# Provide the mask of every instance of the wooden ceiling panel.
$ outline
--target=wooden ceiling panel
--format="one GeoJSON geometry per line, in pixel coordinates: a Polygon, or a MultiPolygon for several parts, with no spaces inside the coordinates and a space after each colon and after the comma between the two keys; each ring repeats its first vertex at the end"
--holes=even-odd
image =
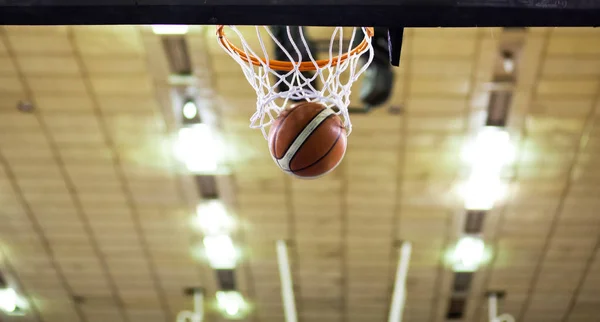
{"type": "Polygon", "coordinates": [[[575,37],[551,36],[547,48],[548,55],[552,56],[555,55],[593,55],[600,54],[600,41],[598,41],[597,37],[575,37]]]}
{"type": "Polygon", "coordinates": [[[8,53],[8,51],[5,44],[3,43],[5,42],[0,42],[0,54],[3,55],[7,55],[8,53]]]}
{"type": "Polygon", "coordinates": [[[84,84],[79,77],[74,77],[64,76],[60,77],[54,76],[37,76],[35,77],[31,77],[27,79],[28,86],[31,91],[41,94],[49,94],[74,95],[80,96],[86,94],[86,89],[84,84]]]}
{"type": "Polygon", "coordinates": [[[127,310],[127,314],[129,322],[161,322],[166,320],[167,318],[162,310],[154,309],[147,309],[143,309],[127,310]]]}
{"type": "Polygon", "coordinates": [[[45,125],[47,125],[50,131],[56,131],[61,129],[68,131],[79,132],[89,130],[93,132],[100,132],[98,120],[94,114],[90,113],[45,113],[44,116],[45,125]]]}
{"type": "MultiPolygon", "coordinates": [[[[159,111],[159,104],[153,96],[144,94],[140,95],[129,92],[122,95],[107,95],[97,96],[97,100],[100,108],[106,114],[118,112],[134,113],[152,111],[159,111]]],[[[148,87],[148,84],[144,85],[148,87]]]]}
{"type": "Polygon", "coordinates": [[[215,82],[215,88],[218,90],[219,94],[226,98],[230,98],[230,97],[235,99],[240,98],[246,98],[252,95],[256,95],[254,89],[246,83],[245,79],[240,79],[238,74],[234,75],[228,77],[225,75],[216,79],[215,82]]]}
{"type": "Polygon", "coordinates": [[[44,55],[49,54],[54,55],[67,54],[71,54],[73,50],[68,37],[67,27],[63,26],[13,26],[9,27],[3,27],[7,43],[3,46],[8,47],[18,55],[42,54],[44,55]]]}
{"type": "Polygon", "coordinates": [[[17,76],[8,76],[4,75],[0,77],[0,91],[3,95],[7,95],[24,97],[24,90],[17,76]]]}
{"type": "Polygon", "coordinates": [[[598,85],[598,81],[592,78],[590,79],[566,80],[562,79],[558,80],[541,79],[538,83],[537,90],[540,95],[549,95],[573,97],[592,97],[597,91],[598,85]]]}
{"type": "Polygon", "coordinates": [[[83,58],[83,63],[85,66],[85,71],[92,77],[116,74],[120,76],[125,75],[145,75],[148,71],[145,61],[136,56],[128,57],[87,56],[83,58]]]}
{"type": "Polygon", "coordinates": [[[422,57],[437,57],[452,58],[457,57],[468,58],[474,56],[476,48],[475,37],[471,36],[455,38],[453,37],[448,38],[438,36],[434,37],[420,37],[416,36],[411,40],[409,49],[412,55],[422,57]]]}
{"type": "Polygon", "coordinates": [[[433,38],[459,38],[474,39],[479,31],[480,32],[489,30],[489,32],[499,32],[498,28],[487,28],[483,29],[467,28],[410,28],[411,35],[417,38],[421,37],[426,38],[432,37],[433,38]]]}
{"type": "Polygon", "coordinates": [[[550,58],[546,59],[542,68],[542,77],[546,78],[559,77],[592,77],[600,75],[600,59],[593,57],[571,57],[569,58],[550,58]]]}
{"type": "Polygon", "coordinates": [[[532,103],[530,110],[532,114],[541,114],[549,116],[560,117],[583,118],[588,116],[594,104],[593,98],[576,98],[554,97],[538,95],[532,103]]]}
{"type": "Polygon", "coordinates": [[[23,75],[28,79],[37,77],[38,76],[76,76],[80,75],[80,70],[78,65],[73,56],[65,54],[64,56],[48,57],[44,55],[21,56],[17,57],[17,62],[23,75]]]}
{"type": "Polygon", "coordinates": [[[409,117],[408,132],[443,132],[451,134],[463,132],[467,126],[465,117],[458,114],[452,114],[445,117],[419,117],[415,116],[409,117]]]}
{"type": "Polygon", "coordinates": [[[93,104],[89,96],[84,94],[80,95],[75,95],[66,97],[60,94],[46,93],[45,94],[35,95],[36,108],[39,108],[43,113],[50,112],[48,113],[61,112],[81,112],[85,113],[92,112],[93,104]]]}
{"type": "Polygon", "coordinates": [[[110,308],[90,308],[84,307],[83,311],[85,312],[87,322],[88,321],[93,322],[110,321],[123,322],[124,318],[118,310],[110,308]]]}
{"type": "Polygon", "coordinates": [[[462,98],[455,98],[449,97],[439,98],[428,96],[411,96],[407,101],[406,107],[405,107],[409,115],[430,115],[434,116],[443,113],[449,115],[453,113],[461,114],[467,111],[467,100],[462,98]]]}
{"type": "Polygon", "coordinates": [[[468,59],[437,59],[423,58],[421,59],[419,55],[415,55],[411,61],[411,74],[417,77],[438,77],[442,78],[453,77],[467,77],[471,75],[474,67],[472,61],[468,59]]]}
{"type": "Polygon", "coordinates": [[[125,56],[136,56],[140,57],[144,52],[144,48],[138,26],[79,26],[70,28],[72,32],[77,49],[83,56],[102,56],[106,55],[125,56]]]}
{"type": "Polygon", "coordinates": [[[0,74],[3,75],[13,76],[17,75],[17,71],[13,63],[12,59],[8,56],[2,56],[6,54],[4,53],[0,50],[0,74]]]}
{"type": "Polygon", "coordinates": [[[471,85],[468,77],[456,77],[455,76],[441,79],[439,78],[414,78],[410,83],[410,90],[409,94],[412,98],[413,95],[434,96],[447,96],[460,97],[468,94],[471,85]]]}
{"type": "Polygon", "coordinates": [[[153,86],[147,75],[139,75],[131,76],[119,74],[118,76],[91,76],[90,79],[91,84],[94,91],[97,95],[137,95],[152,96],[153,92],[153,86]]]}

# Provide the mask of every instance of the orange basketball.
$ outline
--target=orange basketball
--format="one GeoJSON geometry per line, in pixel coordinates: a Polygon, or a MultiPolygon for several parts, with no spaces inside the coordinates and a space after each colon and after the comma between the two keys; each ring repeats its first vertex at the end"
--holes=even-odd
{"type": "Polygon", "coordinates": [[[323,175],[333,170],[342,160],[346,150],[346,131],[342,121],[333,110],[319,103],[311,102],[301,102],[283,111],[270,128],[268,140],[270,152],[277,165],[286,172],[302,178],[315,178],[323,175]]]}

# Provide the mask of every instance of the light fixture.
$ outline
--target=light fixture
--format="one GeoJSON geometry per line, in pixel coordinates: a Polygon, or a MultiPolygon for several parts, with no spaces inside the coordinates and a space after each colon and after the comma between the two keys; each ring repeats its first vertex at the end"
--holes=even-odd
{"type": "Polygon", "coordinates": [[[228,235],[223,234],[219,235],[209,236],[204,237],[203,242],[205,250],[205,253],[211,267],[215,269],[231,269],[235,268],[238,256],[237,251],[231,239],[228,235]]]}
{"type": "Polygon", "coordinates": [[[240,293],[236,291],[218,291],[216,294],[217,304],[219,309],[226,318],[231,319],[238,319],[243,318],[248,309],[248,304],[240,293]]]}
{"type": "Polygon", "coordinates": [[[198,115],[198,110],[197,106],[195,102],[191,100],[189,100],[183,105],[182,109],[182,113],[183,115],[186,120],[191,120],[197,117],[198,115]]]}
{"type": "Polygon", "coordinates": [[[176,157],[185,164],[188,170],[193,173],[200,174],[214,174],[219,168],[219,164],[222,158],[222,145],[217,144],[217,140],[212,131],[209,125],[201,123],[182,128],[179,131],[177,141],[174,147],[176,157]]]}
{"type": "Polygon", "coordinates": [[[11,313],[16,311],[18,308],[19,299],[14,289],[10,288],[3,288],[5,289],[0,289],[0,309],[7,313],[11,313]]]}
{"type": "Polygon", "coordinates": [[[476,171],[481,171],[499,173],[504,166],[514,161],[515,155],[514,148],[510,141],[510,137],[507,131],[500,127],[490,126],[486,126],[478,133],[476,137],[462,152],[463,159],[473,167],[479,169],[476,171]]]}
{"type": "Polygon", "coordinates": [[[502,54],[503,66],[504,71],[509,74],[513,74],[515,67],[515,63],[514,58],[512,53],[508,51],[504,51],[502,54]]]}
{"type": "Polygon", "coordinates": [[[454,272],[472,272],[478,269],[478,268],[484,260],[485,256],[485,246],[484,242],[481,238],[474,236],[463,236],[457,243],[450,256],[454,272]]]}
{"type": "Polygon", "coordinates": [[[154,33],[154,34],[161,35],[182,35],[187,33],[189,28],[187,25],[152,25],[152,29],[154,33]]]}
{"type": "Polygon", "coordinates": [[[196,221],[203,233],[207,235],[212,235],[225,234],[231,232],[235,225],[235,221],[228,213],[227,209],[221,200],[211,200],[197,205],[196,221]]]}
{"type": "Polygon", "coordinates": [[[462,188],[461,194],[463,198],[465,210],[490,210],[496,202],[504,197],[507,189],[506,184],[499,180],[497,176],[487,174],[487,173],[475,171],[469,178],[462,188]]]}
{"type": "Polygon", "coordinates": [[[507,131],[500,127],[490,126],[486,126],[478,133],[476,137],[462,152],[462,158],[470,167],[469,175],[465,183],[461,188],[461,194],[464,200],[465,208],[469,210],[487,210],[491,209],[496,201],[503,197],[506,191],[506,186],[501,179],[502,171],[505,166],[513,162],[515,157],[515,153],[514,148],[510,141],[510,137],[507,131]]]}

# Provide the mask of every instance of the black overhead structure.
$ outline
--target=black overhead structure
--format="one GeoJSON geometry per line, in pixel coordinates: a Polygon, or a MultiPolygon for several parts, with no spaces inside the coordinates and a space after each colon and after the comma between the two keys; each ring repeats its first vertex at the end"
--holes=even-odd
{"type": "Polygon", "coordinates": [[[531,26],[596,26],[600,24],[600,0],[0,0],[0,25],[64,25],[87,24],[223,24],[246,25],[296,25],[319,26],[370,26],[391,28],[398,30],[403,27],[486,27],[499,26],[508,27],[531,26]]]}

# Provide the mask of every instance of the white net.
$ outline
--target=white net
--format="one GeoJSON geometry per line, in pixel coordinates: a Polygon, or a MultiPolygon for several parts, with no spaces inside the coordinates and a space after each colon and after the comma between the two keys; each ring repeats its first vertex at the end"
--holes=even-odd
{"type": "MultiPolygon", "coordinates": [[[[348,107],[350,103],[351,86],[367,68],[371,62],[374,54],[371,42],[372,29],[353,27],[349,38],[344,38],[344,28],[340,27],[333,28],[329,42],[328,59],[317,59],[318,53],[312,53],[302,27],[286,27],[288,46],[284,46],[268,26],[255,26],[257,48],[252,48],[240,30],[233,26],[228,26],[227,31],[231,30],[237,39],[234,46],[231,41],[219,41],[222,48],[240,65],[247,80],[257,93],[256,111],[251,117],[250,128],[260,128],[266,138],[266,130],[283,110],[291,103],[297,101],[318,102],[336,110],[336,114],[342,117],[348,135],[353,128],[348,113],[348,107]],[[269,46],[267,41],[274,43],[287,58],[285,62],[270,60],[269,46]],[[363,42],[357,47],[352,47],[357,37],[363,37],[363,42]],[[321,86],[316,86],[317,81],[321,86]]],[[[228,39],[232,39],[229,32],[228,39]]]]}

